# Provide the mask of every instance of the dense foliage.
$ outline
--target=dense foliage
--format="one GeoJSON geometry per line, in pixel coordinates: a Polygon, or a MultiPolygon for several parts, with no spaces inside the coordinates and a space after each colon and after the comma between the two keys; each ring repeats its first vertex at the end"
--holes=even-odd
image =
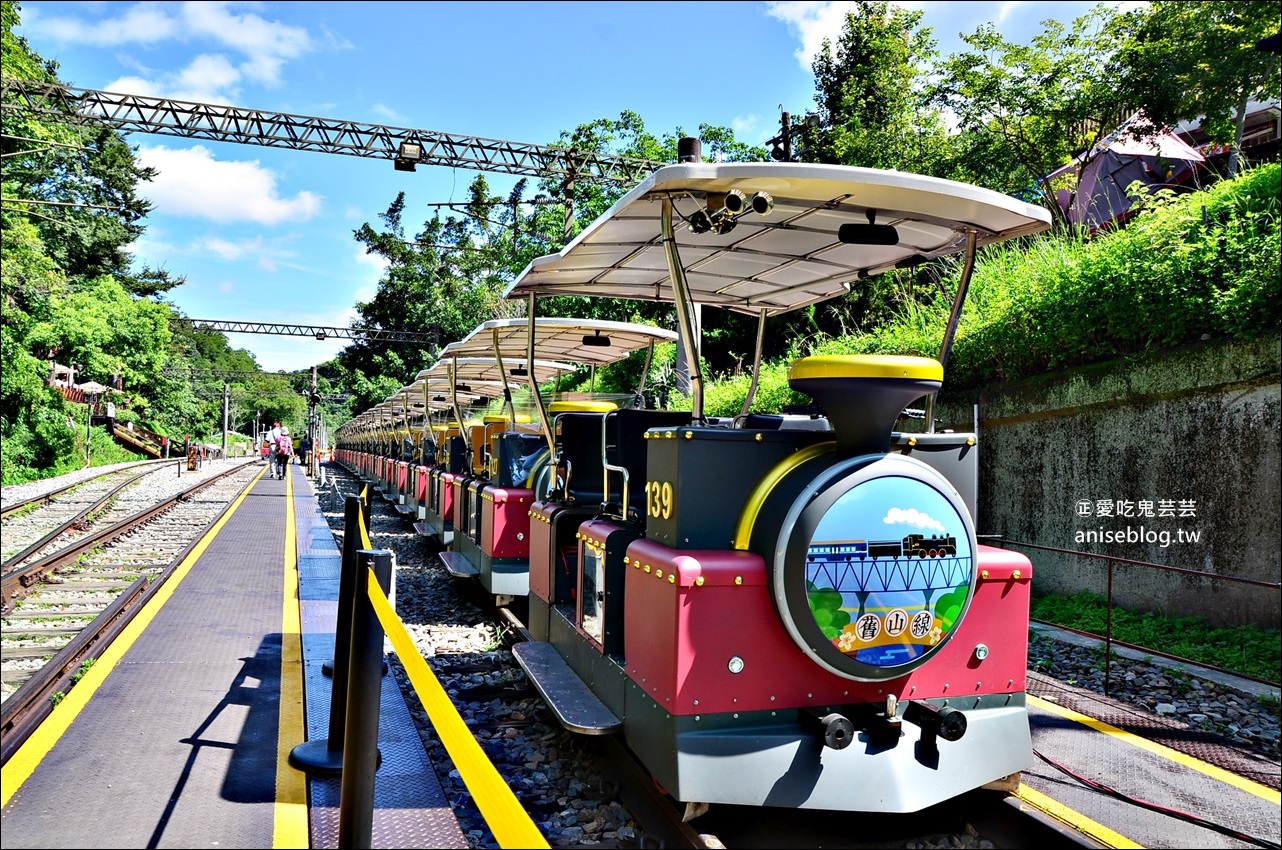
{"type": "MultiPolygon", "coordinates": [[[[948,365],[945,392],[1176,346],[1207,338],[1250,337],[1277,332],[1282,325],[1282,201],[1282,166],[1273,164],[1256,167],[1199,193],[1174,197],[1163,191],[1152,197],[1130,226],[1092,239],[1041,236],[1019,243],[990,246],[979,254],[948,365]]],[[[938,355],[960,272],[956,263],[941,264],[941,285],[934,297],[914,302],[894,317],[864,334],[819,340],[807,353],[938,355]]],[[[775,410],[808,400],[786,389],[786,368],[764,369],[756,407],[775,410]]],[[[709,393],[705,403],[711,415],[735,415],[748,385],[742,376],[709,393]]]]}

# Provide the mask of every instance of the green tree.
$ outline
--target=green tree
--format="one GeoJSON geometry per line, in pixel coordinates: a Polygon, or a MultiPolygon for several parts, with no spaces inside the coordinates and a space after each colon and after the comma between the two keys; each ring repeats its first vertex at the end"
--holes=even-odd
{"type": "Polygon", "coordinates": [[[859,2],[845,17],[843,28],[835,46],[826,39],[812,65],[820,120],[817,128],[803,124],[797,129],[799,160],[907,170],[934,175],[949,150],[946,131],[939,110],[931,106],[925,83],[925,71],[937,54],[931,29],[919,27],[923,12],[894,6],[886,2],[859,2]]]}
{"type": "MultiPolygon", "coordinates": [[[[139,164],[132,149],[116,131],[69,114],[63,122],[27,113],[11,103],[5,110],[5,133],[0,143],[4,158],[3,188],[6,204],[23,211],[41,233],[49,255],[70,278],[114,275],[131,294],[156,295],[183,283],[162,270],[144,269],[133,273],[127,247],[143,233],[142,221],[152,206],[138,194],[138,182],[150,179],[156,172],[139,164]]],[[[19,22],[19,4],[6,0],[0,4],[4,74],[11,79],[58,83],[56,62],[44,60],[32,52],[26,40],[12,33],[19,22]]]]}
{"type": "Polygon", "coordinates": [[[1115,30],[1122,43],[1116,59],[1116,73],[1121,88],[1158,128],[1203,117],[1202,126],[1211,141],[1230,145],[1228,176],[1237,175],[1245,118],[1250,100],[1276,99],[1282,93],[1277,54],[1256,49],[1257,41],[1282,29],[1282,5],[1252,0],[1218,0],[1214,2],[1177,2],[1157,0],[1145,8],[1125,13],[1115,23],[1115,30]]]}
{"type": "Polygon", "coordinates": [[[944,59],[935,69],[934,101],[954,113],[964,145],[958,161],[969,163],[995,162],[998,166],[986,168],[983,174],[987,187],[1042,203],[1064,223],[1062,212],[1055,200],[1057,189],[1075,190],[1077,172],[1070,176],[1067,187],[1052,184],[1050,174],[1093,146],[1130,116],[1134,110],[1108,73],[1118,42],[1112,22],[1117,14],[1104,4],[1067,26],[1055,20],[1043,21],[1044,31],[1025,46],[1010,43],[989,23],[962,37],[970,49],[944,59]]]}
{"type": "Polygon", "coordinates": [[[50,317],[35,323],[27,334],[27,344],[35,350],[41,350],[83,365],[82,373],[87,377],[104,382],[119,374],[130,386],[145,386],[165,365],[170,338],[169,321],[171,313],[166,305],[132,297],[115,279],[104,275],[85,282],[63,298],[56,299],[50,317]]]}

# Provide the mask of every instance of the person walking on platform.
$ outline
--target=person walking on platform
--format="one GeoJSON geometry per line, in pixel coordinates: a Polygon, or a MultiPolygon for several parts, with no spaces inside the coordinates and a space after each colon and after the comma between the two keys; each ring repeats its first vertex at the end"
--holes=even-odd
{"type": "Polygon", "coordinates": [[[275,421],[272,428],[266,433],[265,442],[268,447],[268,460],[269,474],[274,474],[276,466],[276,458],[277,444],[281,431],[281,424],[275,421]]]}
{"type": "Polygon", "coordinates": [[[287,427],[281,426],[280,435],[276,441],[275,461],[276,467],[276,477],[283,479],[286,474],[288,465],[293,452],[293,444],[287,427]]]}

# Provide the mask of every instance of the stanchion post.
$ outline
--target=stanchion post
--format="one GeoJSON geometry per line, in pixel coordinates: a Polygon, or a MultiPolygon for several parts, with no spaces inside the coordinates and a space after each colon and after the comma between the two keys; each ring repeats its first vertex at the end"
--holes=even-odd
{"type": "Polygon", "coordinates": [[[368,577],[371,570],[385,594],[390,586],[392,571],[392,553],[388,550],[363,550],[358,552],[361,591],[353,612],[352,645],[352,672],[348,684],[348,706],[345,738],[348,744],[348,756],[342,772],[338,837],[339,848],[371,848],[375,782],[379,759],[378,740],[384,633],[368,594],[368,577]]]}
{"type": "Polygon", "coordinates": [[[344,507],[344,529],[336,617],[334,658],[322,665],[322,672],[332,677],[328,737],[306,742],[295,747],[290,754],[290,763],[301,770],[325,773],[339,773],[343,767],[344,738],[346,726],[347,698],[352,643],[353,613],[358,595],[365,596],[365,588],[359,581],[362,568],[356,555],[361,549],[359,529],[361,502],[358,496],[347,496],[344,507]]]}

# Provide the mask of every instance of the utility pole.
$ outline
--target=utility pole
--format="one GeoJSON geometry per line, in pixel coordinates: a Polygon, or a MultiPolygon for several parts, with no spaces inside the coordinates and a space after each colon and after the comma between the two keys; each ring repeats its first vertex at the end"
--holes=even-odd
{"type": "Polygon", "coordinates": [[[317,383],[317,368],[314,364],[311,370],[311,383],[309,395],[308,422],[308,428],[307,437],[310,448],[308,452],[307,473],[314,476],[316,472],[317,433],[316,424],[317,415],[316,406],[318,398],[317,383]]]}
{"type": "MultiPolygon", "coordinates": [[[[767,140],[764,144],[773,146],[770,155],[773,160],[784,162],[793,162],[793,140],[794,128],[791,114],[786,111],[781,111],[781,131],[779,135],[767,140]]],[[[803,128],[816,128],[820,126],[821,119],[817,113],[807,113],[804,117],[804,121],[796,126],[797,131],[803,128]]]]}
{"type": "Polygon", "coordinates": [[[96,394],[92,394],[87,395],[86,418],[86,467],[89,467],[91,463],[91,429],[93,413],[97,398],[96,394]]]}
{"type": "Polygon", "coordinates": [[[222,456],[224,459],[228,457],[228,422],[230,395],[229,383],[224,383],[222,431],[222,439],[221,443],[222,449],[222,456]]]}

